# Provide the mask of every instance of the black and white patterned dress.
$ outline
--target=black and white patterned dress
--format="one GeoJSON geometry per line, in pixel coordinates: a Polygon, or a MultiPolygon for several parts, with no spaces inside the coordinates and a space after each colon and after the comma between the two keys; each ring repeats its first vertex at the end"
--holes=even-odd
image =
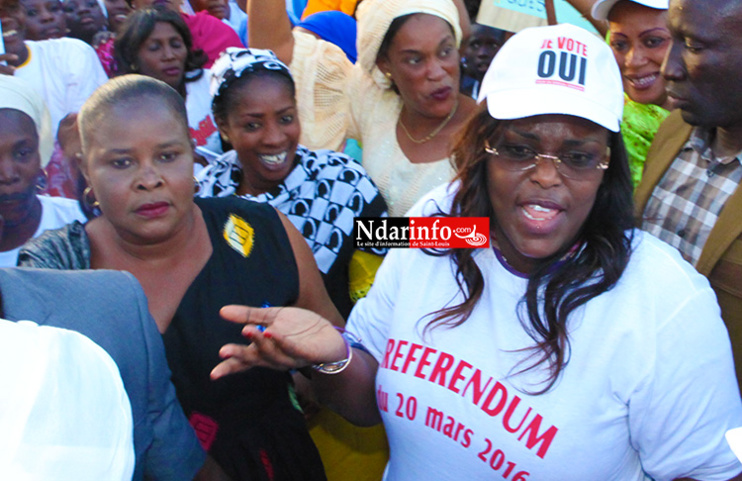
{"type": "MultiPolygon", "coordinates": [[[[244,194],[243,198],[272,205],[286,216],[303,235],[310,246],[331,298],[342,314],[347,316],[352,305],[348,293],[348,265],[354,250],[352,237],[354,217],[375,217],[386,216],[386,205],[378,189],[361,165],[349,156],[330,150],[310,150],[300,144],[296,152],[295,167],[279,186],[268,192],[255,196],[244,194]]],[[[199,185],[198,197],[222,197],[234,195],[243,175],[241,165],[235,151],[229,151],[195,174],[199,185]]],[[[374,254],[385,255],[386,249],[368,251],[374,254]]]]}

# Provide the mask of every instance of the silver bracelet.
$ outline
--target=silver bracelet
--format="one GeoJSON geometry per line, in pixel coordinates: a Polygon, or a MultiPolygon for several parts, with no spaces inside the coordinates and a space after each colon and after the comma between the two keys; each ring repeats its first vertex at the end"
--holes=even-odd
{"type": "Polygon", "coordinates": [[[356,336],[342,328],[336,327],[335,328],[341,335],[346,347],[346,358],[340,361],[328,362],[315,364],[311,366],[314,370],[324,374],[338,374],[347,368],[352,360],[353,356],[353,344],[360,344],[360,340],[356,336]]]}

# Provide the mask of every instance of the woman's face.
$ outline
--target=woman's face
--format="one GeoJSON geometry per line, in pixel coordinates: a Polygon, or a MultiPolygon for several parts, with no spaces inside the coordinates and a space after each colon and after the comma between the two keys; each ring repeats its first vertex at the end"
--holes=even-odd
{"type": "Polygon", "coordinates": [[[75,37],[82,38],[92,38],[96,33],[104,29],[107,21],[97,1],[95,0],[64,0],[64,10],[68,26],[75,37]]]}
{"type": "Polygon", "coordinates": [[[23,0],[23,5],[26,10],[26,38],[30,40],[45,40],[55,38],[60,38],[66,35],[66,24],[62,4],[59,0],[23,0]]]}
{"type": "Polygon", "coordinates": [[[120,236],[133,242],[147,244],[166,241],[186,226],[187,218],[193,210],[193,149],[187,128],[167,104],[151,97],[142,99],[140,103],[112,107],[88,135],[82,169],[104,216],[114,227],[120,236]]]}
{"type": "Polygon", "coordinates": [[[643,6],[631,1],[624,0],[619,2],[611,9],[609,17],[610,29],[610,44],[622,74],[624,90],[631,99],[642,104],[655,104],[666,108],[670,107],[665,88],[665,83],[660,71],[665,54],[671,42],[671,36],[666,26],[666,11],[643,6]]]}
{"type": "Polygon", "coordinates": [[[131,10],[126,0],[105,0],[105,4],[108,15],[109,27],[111,31],[116,32],[120,26],[126,19],[131,10]]]}
{"type": "Polygon", "coordinates": [[[206,10],[211,15],[221,20],[228,18],[230,14],[228,0],[193,0],[192,3],[195,10],[200,11],[206,10]]]}
{"type": "MultiPolygon", "coordinates": [[[[537,261],[552,255],[574,243],[593,206],[603,175],[603,170],[592,170],[579,179],[565,177],[558,171],[554,162],[547,159],[539,160],[534,168],[524,171],[514,171],[503,168],[504,156],[488,155],[487,160],[487,174],[489,198],[494,212],[493,227],[494,239],[511,266],[522,272],[529,273],[537,261]]],[[[543,115],[507,121],[502,127],[500,138],[488,140],[500,153],[534,152],[563,158],[570,155],[606,156],[609,135],[607,129],[581,118],[564,115],[543,115]]]]}
{"type": "Polygon", "coordinates": [[[425,14],[415,14],[406,21],[393,37],[386,55],[377,62],[381,71],[391,73],[393,81],[396,85],[406,108],[428,117],[446,117],[454,107],[459,89],[459,56],[453,31],[446,21],[436,16],[425,14]]]}
{"type": "Polygon", "coordinates": [[[39,141],[34,121],[26,114],[16,109],[0,109],[0,215],[4,219],[4,226],[15,226],[23,224],[29,217],[35,202],[35,184],[41,172],[39,149],[39,141]]]}
{"type": "Polygon", "coordinates": [[[219,119],[220,132],[228,137],[237,154],[242,165],[244,174],[240,190],[240,194],[249,193],[255,195],[268,191],[281,183],[289,174],[294,167],[295,155],[301,131],[295,100],[287,82],[272,76],[258,76],[236,87],[239,91],[228,109],[226,119],[219,119]]]}
{"type": "Polygon", "coordinates": [[[158,22],[150,35],[139,48],[138,57],[138,72],[165,82],[172,87],[177,89],[180,85],[184,76],[187,53],[187,48],[182,37],[170,23],[164,22],[158,22]]]}

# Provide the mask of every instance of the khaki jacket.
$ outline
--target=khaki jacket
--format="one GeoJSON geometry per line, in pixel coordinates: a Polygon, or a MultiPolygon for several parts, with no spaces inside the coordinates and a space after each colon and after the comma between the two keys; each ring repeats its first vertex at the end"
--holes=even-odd
{"type": "MultiPolygon", "coordinates": [[[[699,272],[708,278],[720,304],[723,318],[728,328],[734,354],[738,380],[742,379],[742,189],[738,187],[725,205],[705,244],[696,267],[699,272]]],[[[641,220],[641,216],[652,192],[683,146],[689,138],[692,127],[683,121],[678,109],[663,122],[654,139],[647,156],[643,177],[634,195],[637,218],[641,220]]]]}

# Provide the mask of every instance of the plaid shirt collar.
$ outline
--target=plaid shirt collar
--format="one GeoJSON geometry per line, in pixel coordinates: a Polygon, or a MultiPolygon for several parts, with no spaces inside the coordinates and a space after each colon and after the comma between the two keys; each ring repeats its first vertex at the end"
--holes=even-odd
{"type": "Polygon", "coordinates": [[[683,151],[693,149],[703,160],[710,164],[727,164],[736,160],[742,164],[742,150],[735,156],[720,158],[714,155],[711,145],[716,132],[716,128],[711,128],[695,127],[691,132],[689,139],[684,146],[683,151]]]}

